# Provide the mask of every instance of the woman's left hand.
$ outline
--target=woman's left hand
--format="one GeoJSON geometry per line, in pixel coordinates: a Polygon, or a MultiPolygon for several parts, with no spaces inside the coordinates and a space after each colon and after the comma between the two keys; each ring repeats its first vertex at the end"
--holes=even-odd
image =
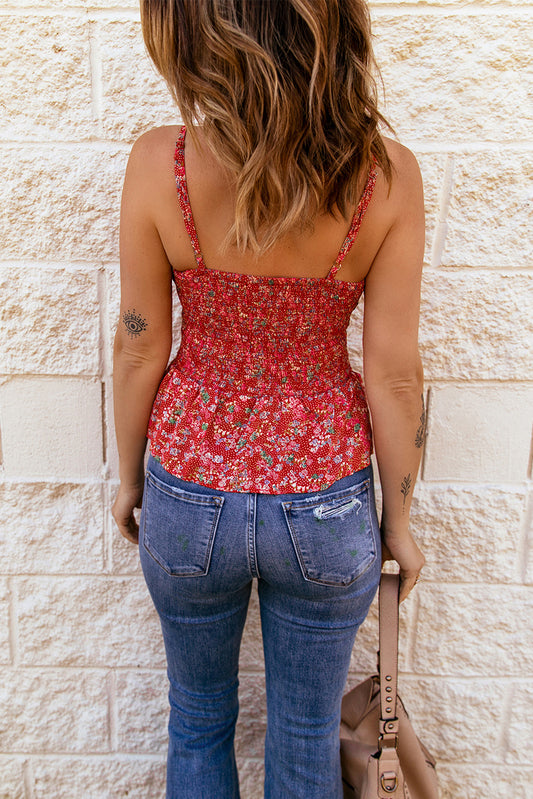
{"type": "Polygon", "coordinates": [[[400,587],[399,602],[403,601],[418,582],[420,573],[424,566],[425,558],[412,535],[408,531],[397,536],[385,533],[383,526],[381,531],[382,539],[382,564],[390,560],[395,560],[400,566],[400,587]]]}
{"type": "Polygon", "coordinates": [[[134,508],[141,508],[143,492],[143,486],[132,486],[128,487],[121,483],[116,497],[112,507],[112,514],[121,534],[132,543],[138,544],[139,532],[139,527],[134,515],[134,508]]]}

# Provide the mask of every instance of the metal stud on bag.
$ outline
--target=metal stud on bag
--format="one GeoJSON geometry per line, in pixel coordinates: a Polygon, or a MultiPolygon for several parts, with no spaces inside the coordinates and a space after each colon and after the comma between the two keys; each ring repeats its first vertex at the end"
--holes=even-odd
{"type": "Polygon", "coordinates": [[[383,574],[380,587],[379,622],[380,647],[378,662],[379,675],[373,675],[357,685],[343,697],[340,744],[344,799],[384,799],[389,796],[393,799],[438,799],[438,788],[435,769],[435,760],[417,737],[403,703],[397,695],[398,621],[399,580],[397,575],[383,574]]]}

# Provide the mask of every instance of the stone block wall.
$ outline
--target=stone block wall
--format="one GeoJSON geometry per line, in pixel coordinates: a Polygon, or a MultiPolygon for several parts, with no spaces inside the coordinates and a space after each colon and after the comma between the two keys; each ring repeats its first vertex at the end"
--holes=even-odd
{"type": "MultiPolygon", "coordinates": [[[[0,799],[160,799],[164,794],[167,684],[158,623],[139,569],[137,552],[114,531],[109,514],[117,473],[110,406],[111,344],[118,305],[118,214],[121,183],[131,142],[148,127],[177,122],[177,113],[142,48],[136,0],[1,0],[0,261],[0,799]]],[[[413,511],[413,527],[428,558],[423,581],[401,610],[401,690],[415,723],[439,761],[443,799],[524,799],[533,796],[533,762],[529,740],[533,703],[533,577],[531,431],[533,402],[532,331],[533,74],[533,6],[521,0],[463,3],[456,0],[387,3],[375,0],[372,7],[376,48],[386,88],[386,110],[399,136],[419,157],[425,181],[428,231],[420,338],[427,379],[429,433],[413,511]]],[[[253,598],[242,653],[241,711],[238,740],[243,799],[261,799],[264,687],[257,603],[253,598]]],[[[374,606],[354,649],[350,684],[374,669],[377,626],[374,606]]],[[[360,314],[354,318],[349,341],[355,364],[359,359],[360,314]]]]}

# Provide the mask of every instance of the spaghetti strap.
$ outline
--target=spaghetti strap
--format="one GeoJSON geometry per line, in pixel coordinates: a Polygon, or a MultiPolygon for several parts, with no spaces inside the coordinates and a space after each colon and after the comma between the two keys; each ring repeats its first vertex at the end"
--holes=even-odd
{"type": "Polygon", "coordinates": [[[185,162],[185,144],[186,126],[182,126],[176,143],[174,161],[174,169],[178,198],[184,221],[191,242],[198,268],[205,270],[206,268],[200,247],[197,233],[190,204],[186,175],[185,162]]]}
{"type": "MultiPolygon", "coordinates": [[[[201,250],[197,232],[190,203],[186,176],[185,159],[185,146],[186,126],[182,126],[175,147],[174,168],[178,198],[184,221],[195,256],[198,269],[207,270],[201,250]]],[[[377,176],[375,158],[367,179],[365,187],[355,212],[347,235],[341,247],[334,263],[326,277],[327,280],[333,280],[356,239],[359,229],[373,193],[377,176]]]]}
{"type": "Polygon", "coordinates": [[[371,199],[374,189],[377,177],[376,166],[376,159],[374,158],[363,192],[355,212],[347,235],[340,249],[336,259],[327,276],[327,280],[333,280],[341,266],[344,259],[350,250],[358,234],[363,218],[371,199]]]}

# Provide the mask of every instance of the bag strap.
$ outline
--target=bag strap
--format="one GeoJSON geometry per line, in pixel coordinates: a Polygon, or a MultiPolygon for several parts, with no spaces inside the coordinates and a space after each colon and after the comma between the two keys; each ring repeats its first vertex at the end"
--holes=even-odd
{"type": "Polygon", "coordinates": [[[379,665],[380,687],[380,721],[379,725],[380,735],[379,741],[380,749],[391,747],[396,748],[399,725],[397,713],[398,642],[399,614],[399,591],[400,579],[398,574],[382,573],[379,594],[379,665]]]}

